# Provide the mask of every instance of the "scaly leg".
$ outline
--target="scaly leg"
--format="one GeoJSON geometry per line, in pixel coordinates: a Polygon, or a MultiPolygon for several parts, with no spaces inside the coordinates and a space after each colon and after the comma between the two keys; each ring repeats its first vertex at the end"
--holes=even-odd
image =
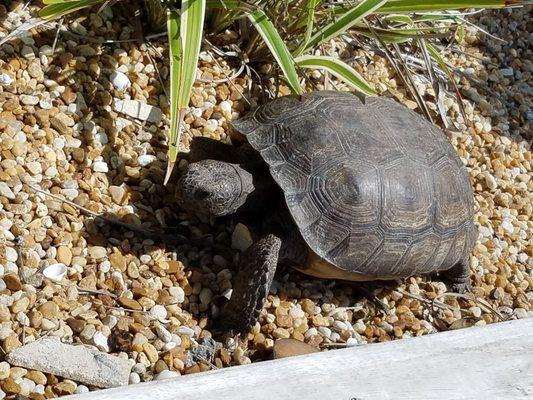
{"type": "Polygon", "coordinates": [[[282,239],[274,235],[270,234],[261,238],[242,254],[240,260],[231,298],[224,308],[216,323],[216,327],[218,331],[245,336],[256,323],[270,289],[276,268],[282,239]]]}
{"type": "Polygon", "coordinates": [[[470,269],[467,256],[461,260],[461,261],[454,265],[451,269],[444,271],[440,274],[449,286],[451,291],[459,293],[463,293],[467,292],[471,290],[470,279],[470,269]]]}

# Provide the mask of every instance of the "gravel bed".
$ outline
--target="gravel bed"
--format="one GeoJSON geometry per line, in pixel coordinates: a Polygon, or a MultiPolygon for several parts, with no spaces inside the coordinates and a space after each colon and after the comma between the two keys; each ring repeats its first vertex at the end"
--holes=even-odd
{"type": "MultiPolygon", "coordinates": [[[[77,36],[61,33],[53,50],[55,32],[40,32],[0,46],[0,344],[5,354],[42,337],[58,337],[65,343],[90,345],[129,361],[131,384],[270,358],[275,339],[294,338],[324,349],[396,339],[532,316],[533,290],[533,191],[531,146],[533,111],[531,103],[532,66],[530,9],[483,13],[472,21],[507,42],[501,42],[467,29],[465,52],[452,54],[448,59],[460,72],[466,122],[452,93],[443,100],[453,126],[448,135],[470,172],[474,189],[479,237],[471,258],[473,292],[469,295],[449,294],[443,282],[420,277],[368,286],[392,310],[387,314],[360,296],[349,283],[316,280],[290,270],[279,270],[259,322],[245,340],[212,341],[209,322],[231,290],[235,263],[249,239],[246,227],[231,220],[208,221],[180,212],[173,203],[173,185],[162,186],[166,162],[164,133],[168,130],[169,103],[157,75],[168,81],[164,42],[155,42],[152,49],[133,41],[101,45],[82,40],[83,36],[123,40],[135,37],[124,16],[110,13],[87,14],[65,25],[77,36]],[[171,228],[173,244],[156,235],[143,235],[94,217],[91,213],[105,215],[147,229],[171,228]]],[[[228,78],[235,64],[212,53],[201,53],[201,75],[194,88],[184,145],[194,136],[207,136],[229,142],[228,122],[239,117],[247,106],[243,97],[249,82],[245,75],[223,83],[208,82],[228,78]]],[[[0,362],[0,398],[17,394],[38,399],[88,391],[86,384],[0,362]]],[[[387,62],[378,55],[370,55],[372,62],[357,68],[385,95],[396,98],[411,108],[416,108],[387,62]]],[[[30,10],[15,2],[12,11],[0,4],[0,38],[30,17],[30,10]]],[[[437,122],[432,85],[419,78],[418,83],[437,122]]],[[[333,43],[332,52],[351,52],[346,46],[333,43]]],[[[369,57],[359,49],[353,56],[369,57]]]]}

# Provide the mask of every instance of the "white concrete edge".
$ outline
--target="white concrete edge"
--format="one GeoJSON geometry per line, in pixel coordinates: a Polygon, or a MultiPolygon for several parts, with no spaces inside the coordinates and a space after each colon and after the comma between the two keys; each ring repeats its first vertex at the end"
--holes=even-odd
{"type": "Polygon", "coordinates": [[[81,395],[64,397],[71,400],[233,400],[237,399],[272,400],[280,399],[297,400],[316,400],[433,399],[533,399],[533,317],[484,326],[444,332],[420,337],[354,347],[277,360],[260,362],[249,365],[228,368],[169,379],[92,392],[81,395]]]}

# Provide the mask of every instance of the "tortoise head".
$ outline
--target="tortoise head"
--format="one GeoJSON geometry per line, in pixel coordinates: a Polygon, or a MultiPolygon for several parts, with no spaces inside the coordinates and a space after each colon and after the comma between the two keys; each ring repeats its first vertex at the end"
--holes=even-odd
{"type": "Polygon", "coordinates": [[[254,189],[252,175],[237,164],[213,160],[203,160],[189,165],[177,183],[176,196],[179,205],[186,210],[202,213],[214,216],[222,216],[235,213],[245,202],[248,196],[254,189]]]}

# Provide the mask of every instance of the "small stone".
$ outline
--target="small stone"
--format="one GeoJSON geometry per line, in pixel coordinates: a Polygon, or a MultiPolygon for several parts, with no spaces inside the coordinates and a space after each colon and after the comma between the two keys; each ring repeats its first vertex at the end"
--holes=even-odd
{"type": "Polygon", "coordinates": [[[120,305],[128,309],[137,310],[142,310],[142,306],[136,300],[125,297],[119,297],[117,300],[120,305]]]}
{"type": "Polygon", "coordinates": [[[171,342],[172,338],[172,334],[163,326],[161,325],[157,325],[155,329],[158,337],[164,342],[166,343],[171,342]]]}
{"type": "Polygon", "coordinates": [[[507,67],[509,68],[504,68],[500,69],[500,73],[505,77],[510,77],[514,76],[514,71],[512,67],[507,67]]]}
{"type": "Polygon", "coordinates": [[[163,322],[166,320],[167,316],[167,311],[165,307],[157,304],[152,307],[148,313],[151,317],[155,319],[163,322]]]}
{"type": "Polygon", "coordinates": [[[213,297],[213,295],[212,291],[208,288],[203,288],[200,292],[199,296],[201,304],[207,305],[210,304],[211,301],[213,297]]]}
{"type": "Polygon", "coordinates": [[[131,87],[131,83],[128,77],[123,73],[119,71],[114,71],[110,76],[109,80],[117,90],[123,91],[130,87],[131,87]]]}
{"type": "Polygon", "coordinates": [[[22,284],[18,275],[13,273],[12,273],[5,275],[3,278],[8,289],[12,290],[13,291],[18,291],[22,289],[22,284]]]}
{"type": "Polygon", "coordinates": [[[152,106],[140,101],[134,100],[116,100],[113,104],[113,109],[116,111],[144,121],[153,122],[159,122],[162,116],[162,112],[159,108],[152,106]]]}
{"type": "Polygon", "coordinates": [[[279,328],[274,329],[274,330],[272,333],[273,336],[278,339],[285,339],[290,337],[290,334],[288,330],[287,329],[278,327],[279,328]]]}
{"type": "Polygon", "coordinates": [[[103,258],[107,256],[107,252],[106,248],[99,246],[94,246],[89,248],[89,256],[95,259],[99,259],[103,258]]]}
{"type": "Polygon", "coordinates": [[[22,345],[17,336],[12,335],[5,338],[3,345],[3,348],[5,352],[5,353],[9,353],[18,348],[22,345]]]}
{"type": "Polygon", "coordinates": [[[169,289],[169,294],[174,298],[177,303],[183,303],[185,300],[185,293],[183,289],[179,286],[174,286],[170,288],[169,289]]]}
{"type": "Polygon", "coordinates": [[[19,98],[22,104],[27,105],[37,105],[39,102],[39,98],[36,96],[35,96],[23,94],[19,96],[19,98]]]}
{"type": "Polygon", "coordinates": [[[11,85],[11,82],[12,84],[14,80],[8,75],[4,73],[0,73],[0,84],[5,85],[11,85]]]}
{"type": "Polygon", "coordinates": [[[195,333],[193,329],[186,326],[180,326],[178,329],[178,333],[184,335],[191,337],[194,337],[195,333]]]}
{"type": "Polygon", "coordinates": [[[5,256],[7,261],[10,262],[16,262],[18,259],[18,254],[17,250],[12,247],[6,247],[5,250],[5,256]]]}
{"type": "Polygon", "coordinates": [[[87,386],[83,385],[78,385],[76,389],[75,394],[82,394],[87,393],[89,392],[89,388],[87,386]]]}
{"type": "Polygon", "coordinates": [[[44,318],[49,319],[59,318],[60,316],[60,311],[59,307],[55,302],[51,301],[47,301],[37,308],[44,318]]]}
{"type": "Polygon", "coordinates": [[[100,350],[106,352],[106,353],[110,351],[110,350],[107,337],[100,331],[99,331],[94,334],[93,338],[93,342],[96,347],[100,350]]]}
{"type": "Polygon", "coordinates": [[[0,196],[2,196],[10,200],[14,200],[16,197],[11,188],[4,182],[0,182],[0,196]]]}
{"type": "Polygon", "coordinates": [[[21,388],[19,384],[14,381],[10,376],[1,383],[1,387],[4,392],[8,394],[18,394],[21,392],[21,388]]]}
{"type": "Polygon", "coordinates": [[[55,385],[54,384],[54,389],[58,394],[63,395],[69,395],[74,393],[77,385],[74,382],[70,381],[62,381],[64,382],[60,382],[55,385]]]}
{"type": "Polygon", "coordinates": [[[9,363],[8,363],[4,361],[0,362],[0,380],[1,380],[5,379],[10,376],[10,367],[9,363]]]}
{"type": "Polygon", "coordinates": [[[125,189],[119,186],[109,186],[109,191],[113,200],[116,204],[122,204],[126,193],[125,189]]]}
{"type": "Polygon", "coordinates": [[[69,266],[72,260],[72,254],[71,249],[65,246],[59,246],[57,250],[56,260],[60,263],[64,264],[67,266],[69,266]]]}
{"type": "Polygon", "coordinates": [[[234,231],[231,237],[231,244],[232,248],[237,250],[244,251],[253,244],[253,240],[250,232],[248,228],[242,223],[238,223],[235,227],[234,231]]]}
{"type": "Polygon", "coordinates": [[[166,369],[168,370],[164,370],[157,374],[154,378],[154,380],[163,380],[173,378],[180,376],[180,374],[175,371],[173,371],[166,369]]]}
{"type": "Polygon", "coordinates": [[[143,350],[146,355],[151,363],[155,363],[158,360],[159,356],[157,350],[152,344],[148,343],[144,343],[143,346],[143,350]]]}
{"type": "Polygon", "coordinates": [[[140,383],[141,380],[139,374],[135,373],[137,372],[131,372],[129,376],[129,384],[135,384],[140,383]]]}
{"type": "Polygon", "coordinates": [[[109,170],[107,163],[103,161],[96,161],[98,162],[94,162],[92,166],[93,171],[96,172],[107,173],[109,170]]]}
{"type": "Polygon", "coordinates": [[[295,339],[288,339],[282,339],[276,340],[273,350],[274,359],[278,359],[282,358],[314,353],[321,351],[315,347],[295,339]]]}
{"type": "Polygon", "coordinates": [[[26,378],[31,380],[37,384],[45,385],[47,383],[47,379],[45,374],[40,371],[35,370],[31,370],[26,374],[26,378]]]}
{"type": "Polygon", "coordinates": [[[142,155],[137,158],[137,160],[138,164],[143,167],[147,166],[154,162],[156,159],[156,157],[152,155],[142,155]]]}

